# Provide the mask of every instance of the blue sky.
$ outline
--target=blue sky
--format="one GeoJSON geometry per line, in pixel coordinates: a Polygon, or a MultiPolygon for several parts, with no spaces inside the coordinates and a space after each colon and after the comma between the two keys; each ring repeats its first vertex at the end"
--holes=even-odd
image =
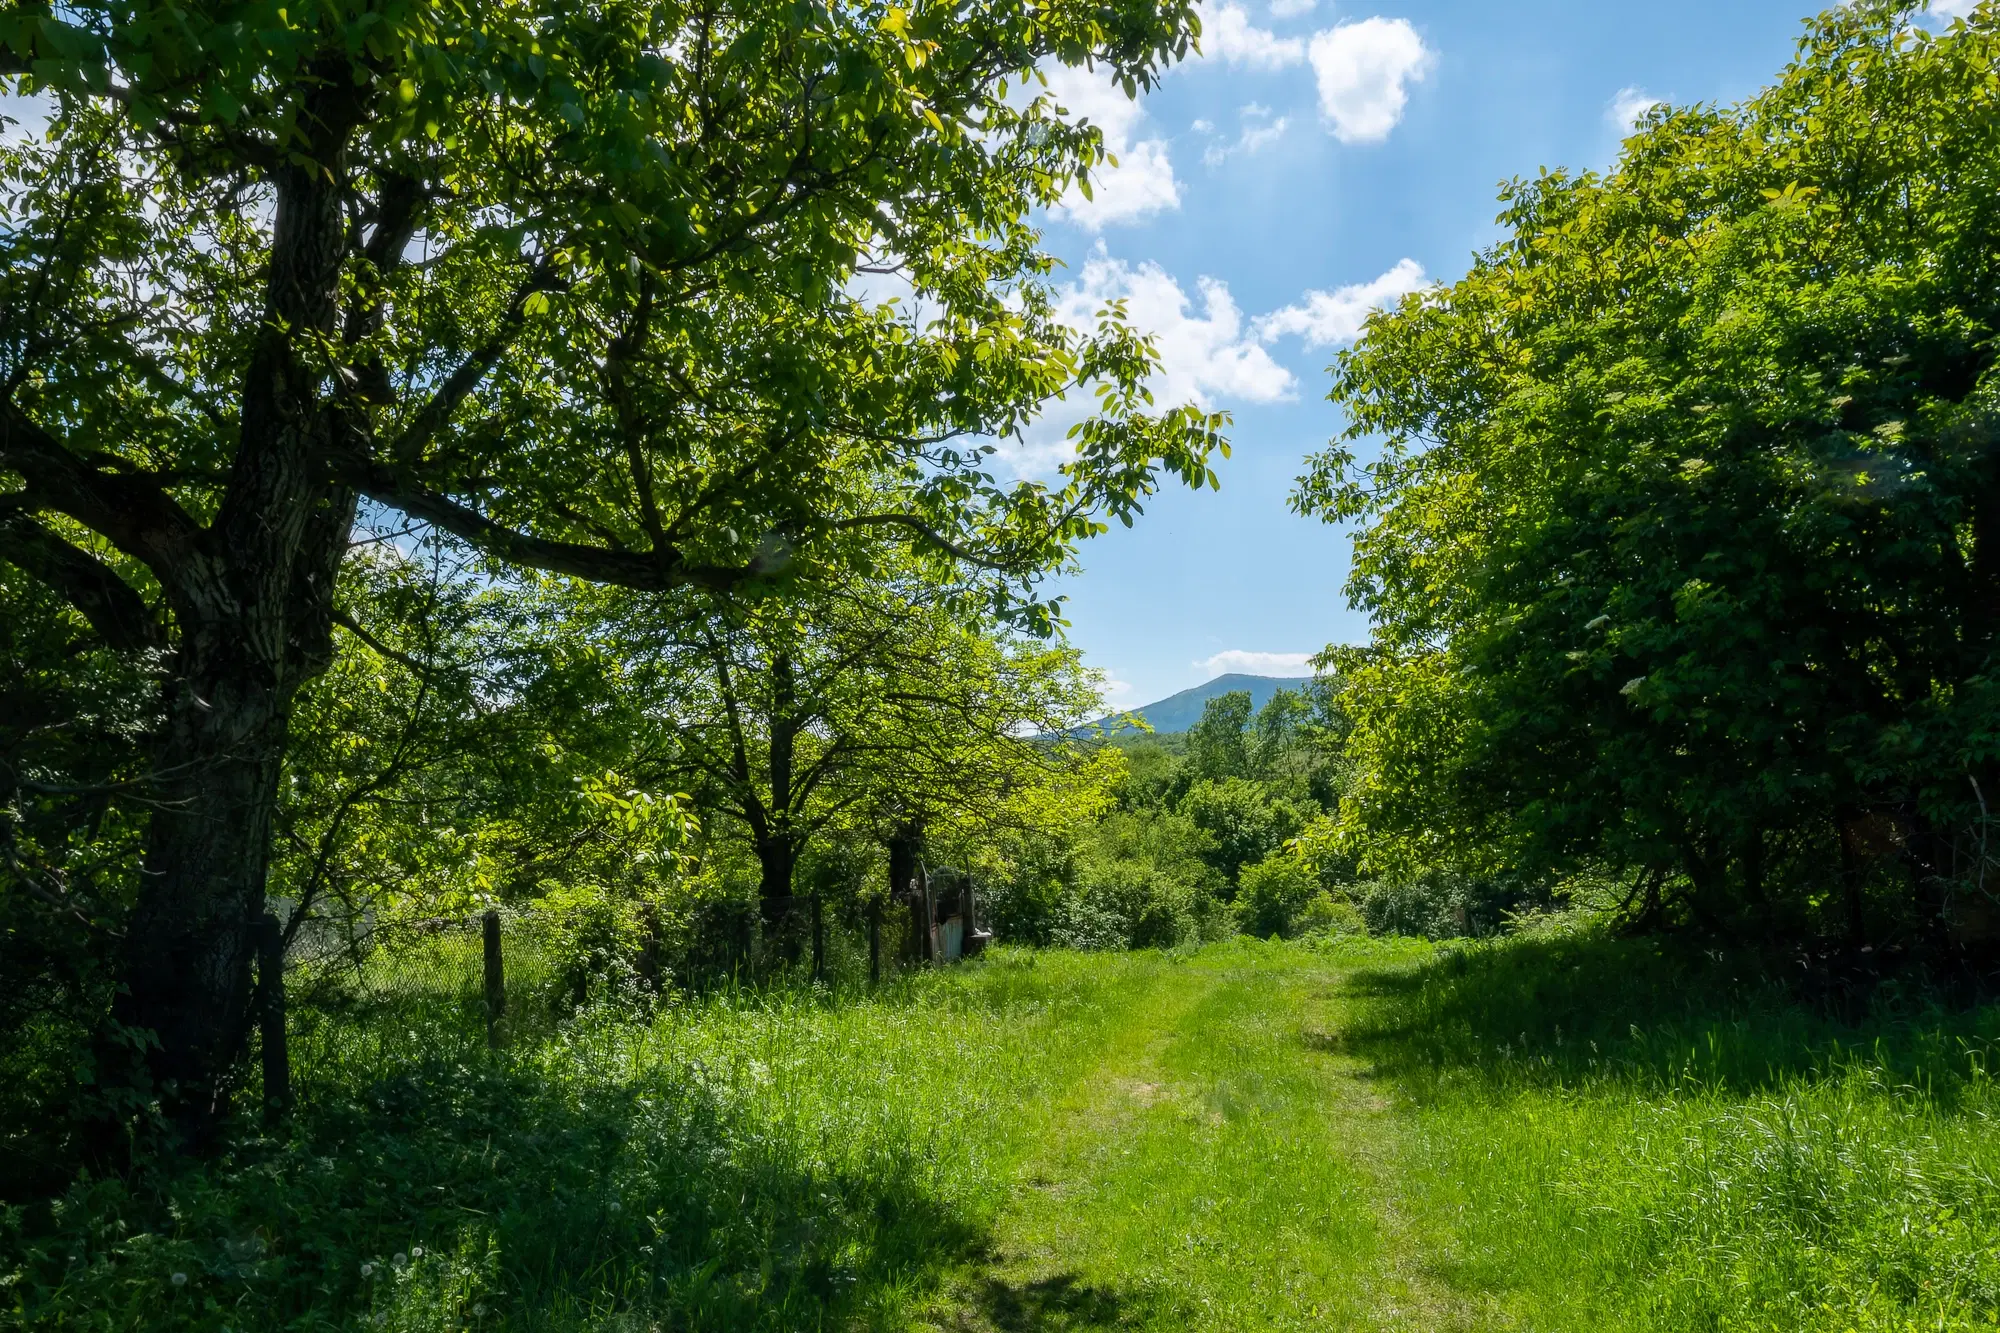
{"type": "Polygon", "coordinates": [[[1219,466],[1221,492],[1163,494],[1131,531],[1116,529],[1083,548],[1084,573],[1062,581],[1073,642],[1106,674],[1109,698],[1125,706],[1146,703],[1230,669],[1296,675],[1301,658],[1331,642],[1365,640],[1366,619],[1346,608],[1347,534],[1288,512],[1285,499],[1305,456],[1341,430],[1325,368],[1369,304],[1421,283],[1462,276],[1473,250],[1495,239],[1496,184],[1545,166],[1604,167],[1615,158],[1627,119],[1650,101],[1733,103],[1772,81],[1791,55],[1810,7],[1799,0],[1679,0],[1674,4],[1353,0],[1206,0],[1204,52],[1135,105],[1099,81],[1068,71],[1057,86],[1067,107],[1100,123],[1122,164],[1094,193],[1049,219],[1047,244],[1069,264],[1063,279],[1079,317],[1106,296],[1126,296],[1134,320],[1156,333],[1164,361],[1159,391],[1233,413],[1234,457],[1219,466]]]}

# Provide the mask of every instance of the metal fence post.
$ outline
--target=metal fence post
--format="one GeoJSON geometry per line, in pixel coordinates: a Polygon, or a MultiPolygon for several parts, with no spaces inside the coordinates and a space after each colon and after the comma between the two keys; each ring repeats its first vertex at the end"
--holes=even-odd
{"type": "Polygon", "coordinates": [[[265,1124],[276,1125],[291,1107],[291,1083],[285,1007],[283,938],[276,916],[266,911],[257,919],[256,934],[258,961],[258,1001],[265,1124]]]}
{"type": "Polygon", "coordinates": [[[812,952],[812,976],[815,983],[824,981],[824,942],[823,901],[820,893],[814,892],[811,896],[812,932],[811,948],[812,952]]]}
{"type": "Polygon", "coordinates": [[[489,909],[483,915],[484,973],[484,991],[489,1049],[501,1047],[503,1037],[501,1024],[505,1009],[505,995],[500,917],[497,910],[489,909]]]}
{"type": "Polygon", "coordinates": [[[881,977],[880,959],[881,939],[882,900],[878,897],[871,901],[869,915],[869,944],[870,980],[872,985],[879,985],[881,977]]]}

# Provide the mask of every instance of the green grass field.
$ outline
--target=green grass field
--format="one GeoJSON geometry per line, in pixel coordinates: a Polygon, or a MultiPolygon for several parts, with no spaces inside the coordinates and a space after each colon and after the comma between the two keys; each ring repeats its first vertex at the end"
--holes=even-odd
{"type": "Polygon", "coordinates": [[[1993,1326],[2000,1307],[2000,1105],[1986,1073],[2000,1014],[1938,1011],[1888,992],[1842,1022],[1800,1006],[1719,957],[1670,958],[1645,941],[1522,939],[1467,948],[1349,939],[1318,948],[1240,941],[1188,955],[1018,953],[897,983],[878,994],[726,994],[638,1020],[602,1010],[490,1057],[450,1004],[362,1034],[283,1139],[247,1140],[214,1170],[141,1184],[86,1182],[57,1206],[8,1209],[0,1275],[11,1322],[60,1329],[1611,1329],[1943,1329],[1993,1326]]]}

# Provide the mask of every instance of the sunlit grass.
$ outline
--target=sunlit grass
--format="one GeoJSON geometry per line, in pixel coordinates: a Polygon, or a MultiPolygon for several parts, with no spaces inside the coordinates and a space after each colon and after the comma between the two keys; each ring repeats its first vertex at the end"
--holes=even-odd
{"type": "Polygon", "coordinates": [[[1949,1013],[1889,988],[1852,1021],[1837,1021],[1758,978],[1743,959],[1665,954],[1652,943],[1588,939],[1508,942],[1448,954],[1420,968],[1363,970],[1355,985],[1365,996],[1345,1045],[1358,1058],[1392,1075],[1408,1111],[1404,1182],[1435,1272],[1496,1318],[1539,1329],[1936,1329],[1992,1326],[2000,1307],[2000,1149],[1991,1065],[2000,1018],[1993,1010],[1949,1013]]]}
{"type": "Polygon", "coordinates": [[[1990,1069],[2000,1014],[1945,1010],[1892,988],[1839,1019],[1769,983],[1746,961],[1581,936],[1454,947],[1350,939],[1316,947],[1237,941],[1188,954],[1001,953],[987,961],[882,987],[727,989],[646,1011],[604,1002],[569,1020],[525,1023],[505,1052],[488,1052],[476,995],[462,979],[308,1029],[301,1111],[282,1137],[247,1136],[210,1169],[81,1185],[56,1204],[7,1209],[0,1270],[13,1324],[80,1329],[1454,1329],[1921,1329],[1990,1327],[2000,1306],[2000,1152],[1990,1069]]]}

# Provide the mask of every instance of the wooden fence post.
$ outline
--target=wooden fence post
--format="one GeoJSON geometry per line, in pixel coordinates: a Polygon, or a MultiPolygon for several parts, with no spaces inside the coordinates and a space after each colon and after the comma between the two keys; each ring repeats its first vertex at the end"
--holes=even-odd
{"type": "Polygon", "coordinates": [[[881,976],[880,961],[882,902],[879,897],[871,901],[869,917],[870,978],[871,985],[879,985],[881,976]]]}
{"type": "Polygon", "coordinates": [[[816,891],[811,895],[812,935],[811,945],[812,953],[812,977],[816,983],[824,981],[824,943],[823,902],[821,894],[816,891]]]}
{"type": "Polygon", "coordinates": [[[505,1009],[505,994],[500,916],[497,910],[489,909],[483,915],[484,975],[484,990],[489,1048],[497,1049],[503,1044],[502,1021],[505,1009]]]}
{"type": "Polygon", "coordinates": [[[258,959],[258,1001],[265,1124],[274,1125],[283,1119],[291,1107],[291,1083],[285,1006],[283,937],[276,916],[267,911],[258,918],[256,936],[258,959]]]}

